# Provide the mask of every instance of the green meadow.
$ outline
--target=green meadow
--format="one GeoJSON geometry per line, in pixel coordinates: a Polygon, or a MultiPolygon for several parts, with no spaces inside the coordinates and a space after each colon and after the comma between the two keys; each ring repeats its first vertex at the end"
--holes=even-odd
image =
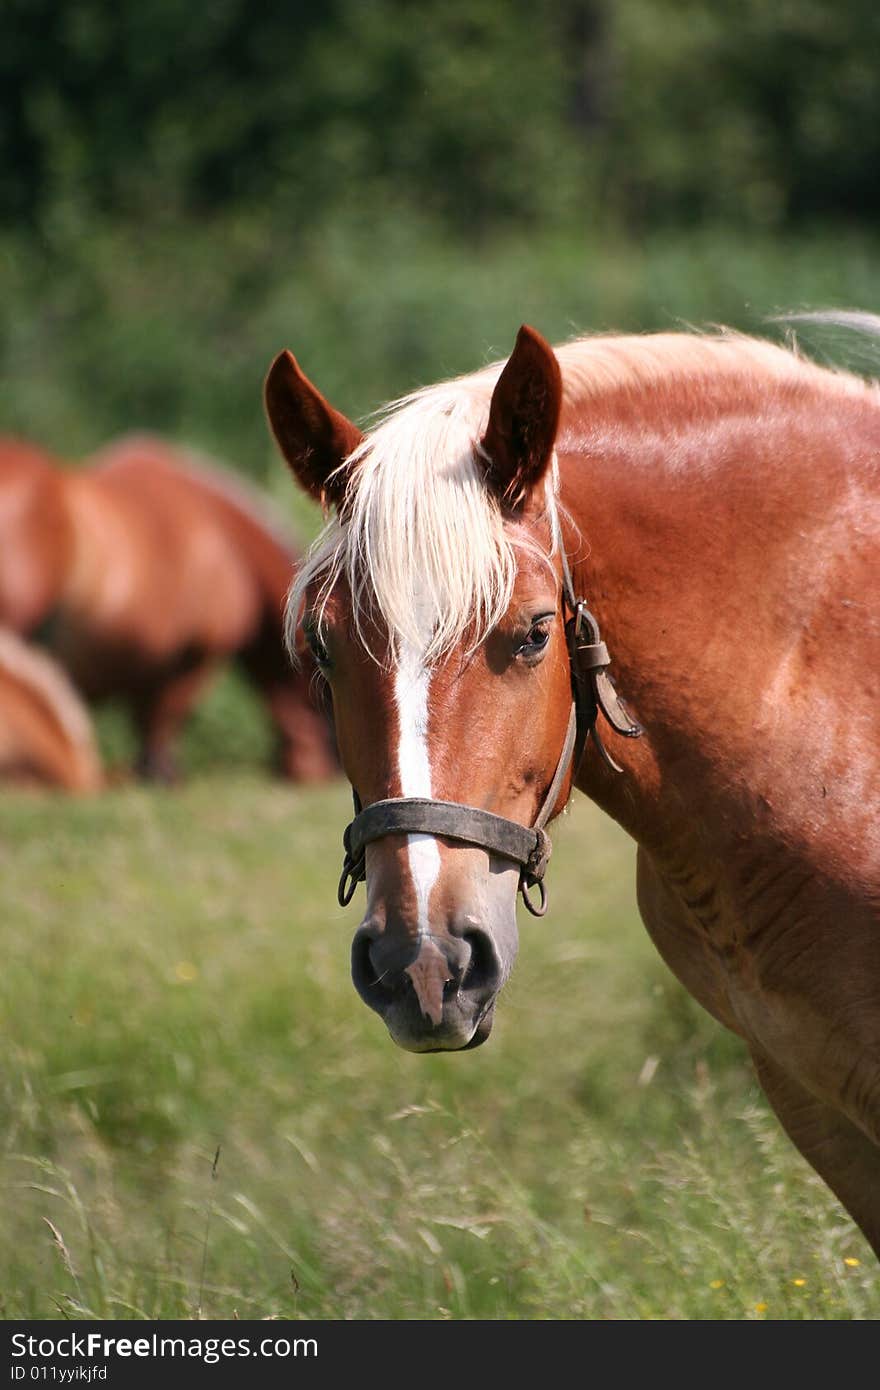
{"type": "Polygon", "coordinates": [[[581,798],[557,825],[547,918],[522,917],[520,959],[487,1046],[462,1055],[414,1056],[398,1050],[349,984],[348,951],[362,893],[346,912],[335,904],[341,831],[350,807],[345,784],[310,792],[280,785],[246,768],[198,774],[174,791],[121,786],[90,802],[5,792],[0,807],[3,1061],[0,1316],[6,1319],[872,1319],[880,1316],[876,1261],[850,1221],[785,1139],[753,1080],[744,1050],[691,1001],[659,960],[637,916],[634,894],[634,847],[614,824],[581,798]]]}

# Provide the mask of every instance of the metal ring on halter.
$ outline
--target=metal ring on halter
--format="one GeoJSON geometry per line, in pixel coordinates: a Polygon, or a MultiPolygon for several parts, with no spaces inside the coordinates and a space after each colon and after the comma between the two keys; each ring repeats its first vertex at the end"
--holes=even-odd
{"type": "Polygon", "coordinates": [[[526,909],[534,916],[540,918],[544,916],[547,910],[548,901],[546,888],[543,878],[535,879],[529,879],[524,874],[520,876],[519,891],[526,909]],[[537,885],[541,900],[536,904],[529,896],[530,889],[537,885]]]}
{"type": "Polygon", "coordinates": [[[347,861],[343,867],[337,890],[337,898],[340,906],[345,907],[351,902],[358,885],[363,880],[363,874],[358,871],[358,865],[350,865],[347,861]]]}
{"type": "Polygon", "coordinates": [[[366,877],[365,864],[365,857],[363,851],[355,858],[352,853],[351,844],[351,824],[344,829],[343,842],[345,852],[342,872],[339,881],[337,892],[337,898],[340,906],[345,907],[351,902],[358,885],[366,877]]]}

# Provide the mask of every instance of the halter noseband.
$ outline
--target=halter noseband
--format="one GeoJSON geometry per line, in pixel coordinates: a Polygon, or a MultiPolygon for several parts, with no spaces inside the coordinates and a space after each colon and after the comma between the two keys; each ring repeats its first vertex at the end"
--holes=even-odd
{"type": "Polygon", "coordinates": [[[531,828],[463,803],[415,797],[381,799],[362,810],[357,792],[353,790],[355,815],[343,835],[345,857],[337,897],[341,907],[350,903],[359,882],[366,879],[365,846],[390,834],[430,834],[481,847],[520,865],[519,891],[529,912],[542,917],[548,908],[544,876],[552,847],[545,826],[550,818],[572,763],[576,772],[590,734],[607,765],[617,772],[623,771],[606,750],[598,731],[597,721],[600,710],[615,732],[625,737],[639,737],[643,729],[625,712],[607,672],[610,659],[597,623],[584,601],[576,598],[567,556],[562,550],[563,598],[571,613],[564,626],[571,670],[572,704],[565,738],[554,776],[531,828]],[[540,894],[537,904],[528,895],[536,884],[540,894]]]}

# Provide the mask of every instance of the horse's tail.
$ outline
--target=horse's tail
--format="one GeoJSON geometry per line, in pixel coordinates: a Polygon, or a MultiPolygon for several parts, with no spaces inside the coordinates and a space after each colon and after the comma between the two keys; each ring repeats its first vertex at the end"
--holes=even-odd
{"type": "Polygon", "coordinates": [[[102,765],[89,713],[65,672],[48,653],[28,643],[8,628],[0,628],[0,775],[25,778],[77,792],[97,791],[103,784],[102,765]]]}

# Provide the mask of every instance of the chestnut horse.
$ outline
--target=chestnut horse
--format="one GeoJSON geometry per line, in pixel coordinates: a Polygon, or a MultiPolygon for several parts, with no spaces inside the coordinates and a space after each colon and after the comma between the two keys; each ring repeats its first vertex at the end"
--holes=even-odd
{"type": "Polygon", "coordinates": [[[356,794],[340,901],[366,877],[366,912],[352,944],[353,983],[402,1047],[415,1051],[470,1048],[484,1041],[517,950],[516,890],[542,891],[549,823],[577,786],[636,840],[638,907],[659,953],[702,1007],[746,1042],[767,1096],[788,1134],[880,1253],[880,459],[880,389],[854,376],[820,367],[780,345],[731,333],[590,337],[555,348],[524,326],[508,361],[398,401],[365,435],[325,401],[288,352],[275,359],[264,389],[270,426],[300,485],[335,511],[291,592],[290,624],[300,620],[331,689],[342,764],[356,794]]]}
{"type": "Polygon", "coordinates": [[[0,627],[0,781],[50,787],[73,793],[96,792],[103,784],[102,771],[89,713],[66,675],[49,654],[23,641],[15,632],[0,627]]]}
{"type": "Polygon", "coordinates": [[[311,691],[310,669],[292,670],[283,645],[284,601],[299,554],[244,483],[155,437],[131,435],[114,442],[82,468],[64,468],[27,445],[6,439],[0,446],[0,620],[26,634],[45,626],[44,638],[89,702],[119,698],[131,711],[139,737],[139,771],[168,781],[175,776],[174,743],[188,714],[222,665],[235,659],[261,695],[278,735],[280,771],[293,780],[315,781],[336,775],[338,764],[330,722],[311,691]]]}

